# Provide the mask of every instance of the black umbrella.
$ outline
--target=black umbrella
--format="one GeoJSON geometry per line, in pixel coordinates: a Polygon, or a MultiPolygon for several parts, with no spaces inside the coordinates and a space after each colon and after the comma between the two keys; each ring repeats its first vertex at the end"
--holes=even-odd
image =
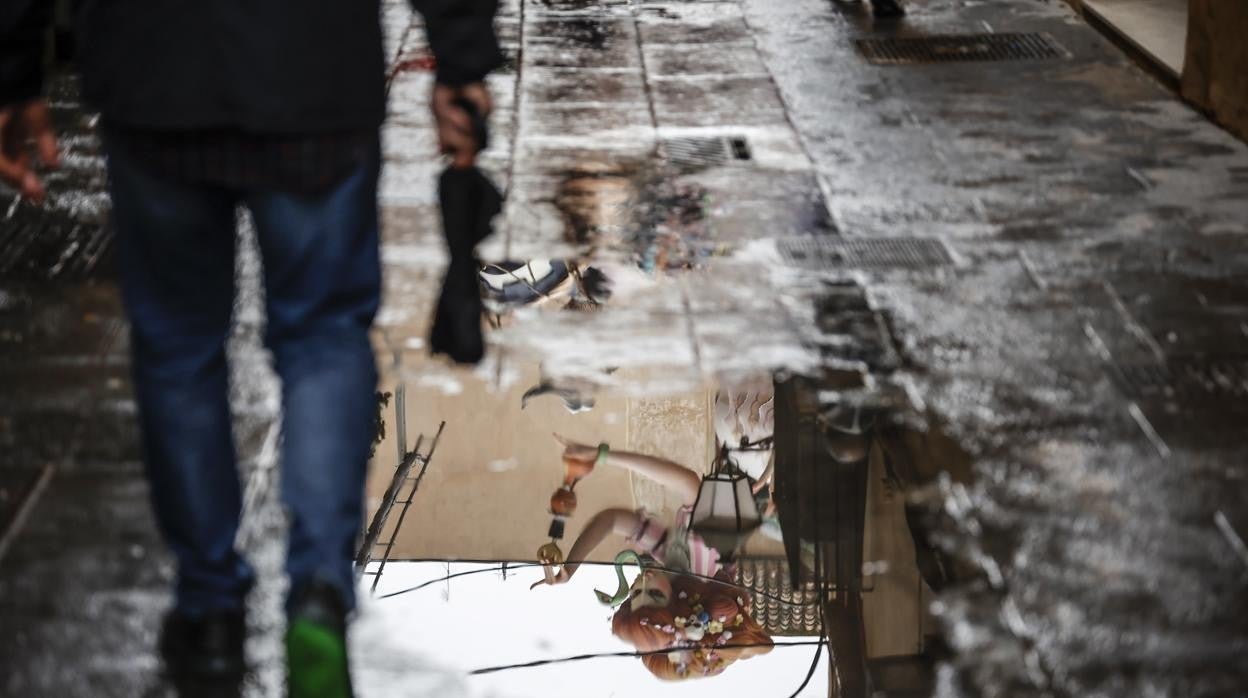
{"type": "MultiPolygon", "coordinates": [[[[502,209],[502,195],[486,175],[474,166],[469,168],[448,167],[439,178],[439,195],[445,236],[450,254],[450,260],[435,313],[430,342],[432,354],[445,354],[458,363],[475,364],[484,357],[484,340],[481,324],[483,307],[478,276],[479,264],[475,251],[476,245],[492,234],[492,220],[502,209]]],[[[488,134],[480,114],[470,102],[462,100],[457,104],[472,116],[479,146],[483,150],[488,142],[488,134]]]]}

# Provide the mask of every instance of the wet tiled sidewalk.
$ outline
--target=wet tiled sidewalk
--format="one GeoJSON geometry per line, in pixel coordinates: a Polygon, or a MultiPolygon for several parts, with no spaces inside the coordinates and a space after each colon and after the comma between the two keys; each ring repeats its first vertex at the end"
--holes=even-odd
{"type": "MultiPolygon", "coordinates": [[[[502,280],[563,265],[568,280],[521,303],[490,303],[490,356],[473,372],[426,358],[427,325],[445,260],[434,186],[440,168],[426,99],[433,79],[421,28],[400,1],[386,1],[382,15],[392,62],[382,193],[386,298],[374,338],[385,391],[404,394],[401,422],[392,396],[369,490],[375,508],[402,451],[447,422],[446,438],[397,538],[399,560],[529,561],[545,530],[545,496],[560,449],[545,436],[555,428],[705,468],[720,399],[763,376],[811,375],[826,419],[877,413],[950,446],[928,452],[933,471],[903,484],[936,549],[965,572],[945,586],[922,574],[924,540],[894,544],[878,531],[864,554],[906,558],[872,583],[885,600],[901,578],[918,590],[897,603],[919,617],[918,644],[938,665],[926,689],[945,695],[1237,696],[1247,692],[1248,625],[1244,448],[1248,385],[1248,148],[1179,103],[1060,3],[912,1],[906,21],[875,23],[862,5],[824,0],[697,2],[505,0],[497,23],[509,63],[489,80],[497,103],[484,167],[507,193],[507,208],[480,254],[502,280]],[[1050,60],[881,65],[863,59],[857,40],[974,33],[1040,32],[1059,49],[1050,60]]],[[[47,466],[55,472],[0,556],[0,694],[31,696],[169,695],[152,649],[172,570],[152,528],[137,451],[123,321],[111,277],[101,157],[68,79],[56,92],[70,168],[53,187],[52,212],[0,205],[0,482],[15,493],[47,466]]],[[[444,605],[381,599],[366,605],[353,648],[361,695],[545,695],[562,674],[511,674],[498,684],[463,671],[519,658],[575,652],[558,634],[491,638],[495,657],[458,634],[431,645],[428,618],[455,624],[458,594],[511,594],[446,585],[444,605]]],[[[255,255],[244,254],[234,341],[236,428],[251,483],[271,465],[261,452],[279,411],[264,349],[255,255]]],[[[260,486],[246,546],[263,575],[253,608],[249,695],[280,695],[280,514],[260,486]]],[[[802,679],[812,648],[779,648],[711,680],[679,683],[682,692],[734,695],[732,679],[786,696],[802,679]]],[[[598,473],[582,490],[582,510],[622,497],[641,510],[672,515],[680,502],[642,477],[598,473]]],[[[890,479],[871,469],[867,520],[907,528],[890,479]]],[[[396,564],[381,592],[442,573],[396,564]]],[[[575,686],[579,695],[652,695],[638,684],[575,686]]],[[[897,639],[868,627],[869,655],[897,639]]],[[[802,696],[827,694],[827,668],[802,696]]],[[[868,625],[897,619],[868,609],[868,625]]],[[[557,606],[534,593],[533,612],[557,606]]]]}

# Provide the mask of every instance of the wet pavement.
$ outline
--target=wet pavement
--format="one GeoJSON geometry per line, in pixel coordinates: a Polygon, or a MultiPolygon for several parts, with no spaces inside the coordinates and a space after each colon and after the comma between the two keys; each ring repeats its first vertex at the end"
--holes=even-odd
{"type": "MultiPolygon", "coordinates": [[[[445,260],[433,185],[439,169],[426,99],[432,78],[421,29],[399,1],[383,8],[392,68],[382,191],[386,298],[374,338],[386,396],[368,497],[378,545],[365,547],[364,606],[352,633],[360,695],[793,695],[799,695],[1248,696],[1248,482],[1242,458],[1248,395],[1248,148],[1181,104],[1059,2],[910,2],[906,21],[874,22],[863,5],[822,0],[645,3],[510,0],[498,20],[509,64],[490,80],[498,103],[484,166],[509,196],[495,236],[481,247],[490,355],[471,372],[425,356],[428,324],[445,260]],[[566,557],[600,511],[683,542],[689,479],[713,471],[723,442],[739,448],[742,437],[756,446],[727,454],[760,489],[761,526],[709,568],[664,539],[644,575],[630,559],[620,571],[638,593],[613,610],[593,594],[616,591],[615,553],[630,546],[618,532],[604,538],[567,584],[546,585],[539,547],[554,541],[566,557]],[[868,62],[858,40],[1038,32],[1052,57],[1009,61],[868,62]],[[580,461],[551,434],[620,454],[575,483],[576,507],[551,499],[580,461]],[[551,541],[552,505],[565,511],[562,536],[551,541]]],[[[46,211],[0,202],[0,627],[3,695],[172,695],[152,650],[172,571],[151,524],[134,431],[124,322],[112,277],[103,174],[91,116],[76,106],[72,78],[60,78],[54,95],[68,155],[46,211]]],[[[263,325],[256,256],[244,244],[232,355],[236,431],[251,495],[242,543],[262,575],[252,605],[247,696],[281,695],[281,515],[272,498],[278,386],[259,341],[263,325]]]]}

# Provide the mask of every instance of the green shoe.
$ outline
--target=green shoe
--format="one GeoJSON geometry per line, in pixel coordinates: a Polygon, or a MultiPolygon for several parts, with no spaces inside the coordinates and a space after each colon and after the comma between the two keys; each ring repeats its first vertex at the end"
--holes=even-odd
{"type": "Polygon", "coordinates": [[[346,625],[342,601],[335,589],[324,585],[314,584],[305,589],[299,602],[292,613],[286,634],[288,697],[293,698],[353,698],[351,685],[345,629],[346,625]]]}

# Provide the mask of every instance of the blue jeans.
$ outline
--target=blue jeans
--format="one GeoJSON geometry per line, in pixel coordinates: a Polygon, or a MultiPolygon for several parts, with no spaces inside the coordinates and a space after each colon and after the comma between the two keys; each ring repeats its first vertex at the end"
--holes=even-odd
{"type": "Polygon", "coordinates": [[[240,608],[253,580],[253,572],[234,547],[241,509],[241,488],[231,426],[225,344],[230,333],[235,284],[236,205],[246,205],[254,219],[263,261],[267,311],[266,339],[282,382],[284,412],[281,493],[291,521],[287,568],[293,594],[313,579],[337,586],[349,608],[354,602],[353,550],[363,517],[363,489],[376,412],[376,368],[368,333],[380,301],[380,272],[376,191],[379,159],[376,155],[331,189],[316,197],[274,191],[250,191],[184,183],[154,175],[117,143],[106,144],[124,302],[132,327],[133,372],[143,438],[145,463],[157,522],[178,563],[176,608],[189,615],[240,608]]]}

